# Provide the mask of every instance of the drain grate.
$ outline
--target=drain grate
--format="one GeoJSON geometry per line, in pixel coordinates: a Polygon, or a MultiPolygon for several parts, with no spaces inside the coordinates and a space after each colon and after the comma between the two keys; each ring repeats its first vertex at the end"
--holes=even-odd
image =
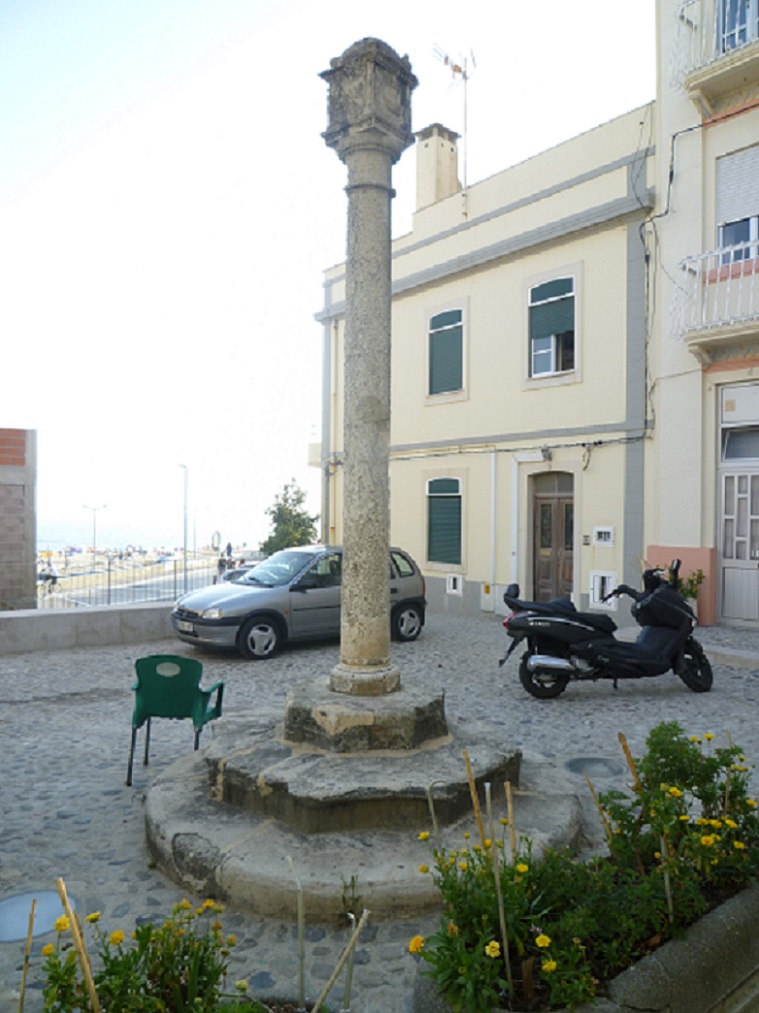
{"type": "MultiPolygon", "coordinates": [[[[33,935],[38,936],[51,931],[56,921],[64,912],[58,892],[50,889],[24,893],[0,900],[0,943],[27,939],[29,918],[33,902],[36,898],[35,917],[33,935]]],[[[75,900],[69,895],[69,900],[73,909],[77,908],[75,900]]]]}

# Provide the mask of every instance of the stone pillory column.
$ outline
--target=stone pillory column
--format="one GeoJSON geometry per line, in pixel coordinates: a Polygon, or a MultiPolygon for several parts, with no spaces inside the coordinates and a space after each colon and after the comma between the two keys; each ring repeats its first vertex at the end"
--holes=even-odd
{"type": "Polygon", "coordinates": [[[386,44],[376,39],[365,39],[348,48],[321,76],[329,83],[327,146],[333,147],[348,169],[348,214],[344,383],[345,481],[344,486],[341,657],[329,680],[332,691],[361,695],[380,695],[400,688],[400,674],[390,664],[389,589],[389,473],[391,284],[391,166],[414,140],[410,128],[410,96],[417,83],[407,57],[401,58],[386,44]]]}

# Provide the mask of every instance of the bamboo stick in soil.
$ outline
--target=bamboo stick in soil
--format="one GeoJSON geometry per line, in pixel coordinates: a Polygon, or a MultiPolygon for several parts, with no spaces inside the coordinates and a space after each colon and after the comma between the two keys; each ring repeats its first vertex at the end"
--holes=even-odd
{"type": "Polygon", "coordinates": [[[26,980],[28,971],[29,959],[33,935],[36,905],[36,898],[33,898],[28,924],[28,931],[24,954],[23,966],[19,997],[18,1013],[22,1013],[24,1004],[26,980]]]}
{"type": "Polygon", "coordinates": [[[468,751],[464,748],[463,755],[465,761],[467,776],[471,798],[480,837],[482,847],[485,848],[485,842],[486,838],[483,823],[481,809],[468,751]]]}
{"type": "Polygon", "coordinates": [[[78,919],[70,904],[65,885],[64,880],[60,877],[55,883],[66,914],[69,920],[71,933],[77,953],[84,980],[93,1009],[93,1013],[103,1013],[96,993],[89,956],[85,945],[78,919]]]}

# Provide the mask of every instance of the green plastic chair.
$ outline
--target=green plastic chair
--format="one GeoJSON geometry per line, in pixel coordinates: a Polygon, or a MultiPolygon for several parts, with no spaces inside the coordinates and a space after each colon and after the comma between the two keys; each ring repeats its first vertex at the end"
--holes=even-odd
{"type": "Polygon", "coordinates": [[[145,748],[143,766],[148,764],[151,723],[151,718],[191,719],[195,729],[194,749],[198,749],[201,730],[206,723],[222,716],[223,681],[218,682],[208,689],[201,688],[202,664],[196,659],[172,655],[154,655],[139,659],[135,663],[137,679],[132,688],[136,694],[132,722],[131,746],[126,784],[131,786],[134,753],[138,728],[146,724],[145,748]],[[216,693],[215,701],[211,703],[211,696],[216,693]]]}

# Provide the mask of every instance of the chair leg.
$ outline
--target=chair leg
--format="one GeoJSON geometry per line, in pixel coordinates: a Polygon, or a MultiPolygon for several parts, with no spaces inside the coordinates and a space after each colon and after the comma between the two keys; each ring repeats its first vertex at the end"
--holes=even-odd
{"type": "Polygon", "coordinates": [[[199,749],[200,729],[195,729],[194,746],[194,750],[196,751],[199,749]]]}
{"type": "Polygon", "coordinates": [[[148,765],[149,748],[151,728],[151,718],[148,718],[146,722],[146,732],[145,745],[143,765],[146,766],[148,765]]]}
{"type": "Polygon", "coordinates": [[[131,745],[128,764],[128,769],[126,785],[131,787],[132,781],[133,759],[134,755],[136,740],[137,728],[133,726],[132,730],[131,741],[131,745]]]}

